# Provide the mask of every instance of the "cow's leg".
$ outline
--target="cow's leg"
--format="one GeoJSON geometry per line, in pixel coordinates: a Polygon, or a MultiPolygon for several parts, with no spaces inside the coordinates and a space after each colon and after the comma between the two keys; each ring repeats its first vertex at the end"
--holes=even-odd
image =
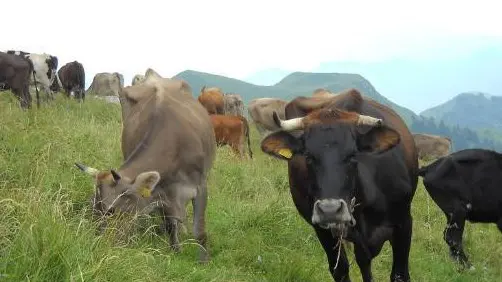
{"type": "Polygon", "coordinates": [[[236,140],[238,140],[238,146],[239,154],[241,159],[246,157],[245,148],[245,135],[243,132],[240,137],[236,140]]]}
{"type": "Polygon", "coordinates": [[[178,232],[179,234],[179,225],[180,225],[177,211],[178,209],[171,206],[167,207],[164,207],[162,211],[163,218],[164,222],[163,222],[165,230],[168,234],[170,243],[172,249],[175,253],[179,253],[181,251],[181,247],[179,241],[178,232]]]}
{"type": "Polygon", "coordinates": [[[194,236],[198,242],[202,247],[199,252],[199,262],[205,263],[209,261],[209,253],[207,243],[207,234],[205,230],[205,212],[207,204],[207,180],[203,179],[197,194],[192,201],[193,211],[193,230],[194,236]]]}
{"type": "Polygon", "coordinates": [[[356,261],[360,269],[361,274],[364,282],[369,282],[373,281],[372,277],[371,268],[371,263],[372,257],[369,257],[367,253],[365,251],[361,246],[355,244],[354,247],[354,251],[356,259],[356,261]]]}
{"type": "Polygon", "coordinates": [[[399,225],[394,227],[392,236],[391,241],[393,257],[393,261],[392,270],[390,278],[391,282],[403,282],[410,281],[409,270],[409,255],[411,243],[412,233],[412,217],[410,211],[410,206],[406,206],[401,218],[399,221],[399,225]]]}
{"type": "Polygon", "coordinates": [[[345,249],[342,245],[340,250],[338,245],[339,239],[334,238],[330,230],[324,229],[317,227],[313,227],[317,235],[318,239],[323,247],[328,259],[329,270],[335,282],[350,282],[349,269],[349,263],[346,254],[345,249]]]}
{"type": "Polygon", "coordinates": [[[497,223],[497,226],[501,233],[502,231],[502,216],[497,223]]]}
{"type": "Polygon", "coordinates": [[[450,255],[464,266],[468,268],[472,266],[464,252],[462,244],[462,239],[465,223],[467,212],[465,208],[460,205],[456,205],[456,207],[452,213],[445,213],[447,218],[447,225],[443,233],[444,235],[444,239],[448,245],[450,250],[450,255]]]}
{"type": "Polygon", "coordinates": [[[231,142],[229,142],[232,150],[236,156],[240,157],[241,159],[242,157],[242,151],[239,144],[238,143],[235,139],[231,142]]]}
{"type": "Polygon", "coordinates": [[[267,132],[267,131],[260,123],[256,123],[255,121],[255,126],[257,129],[260,135],[261,136],[263,137],[267,132]]]}

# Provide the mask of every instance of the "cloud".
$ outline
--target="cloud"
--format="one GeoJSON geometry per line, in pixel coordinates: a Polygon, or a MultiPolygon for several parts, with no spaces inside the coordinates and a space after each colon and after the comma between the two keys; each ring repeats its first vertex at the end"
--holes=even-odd
{"type": "Polygon", "coordinates": [[[143,73],[150,66],[165,76],[171,76],[186,69],[192,69],[241,78],[261,69],[277,67],[282,69],[308,71],[314,68],[321,62],[337,60],[377,60],[399,56],[417,56],[429,52],[439,37],[444,38],[475,35],[500,36],[502,32],[497,1],[477,1],[469,3],[461,3],[457,1],[301,1],[223,1],[219,0],[205,1],[184,0],[180,1],[117,1],[113,0],[95,1],[24,0],[2,3],[2,21],[4,25],[0,50],[14,49],[40,53],[45,52],[59,56],[60,65],[75,60],[81,62],[86,70],[87,82],[98,72],[122,72],[128,85],[135,73],[143,73]]]}

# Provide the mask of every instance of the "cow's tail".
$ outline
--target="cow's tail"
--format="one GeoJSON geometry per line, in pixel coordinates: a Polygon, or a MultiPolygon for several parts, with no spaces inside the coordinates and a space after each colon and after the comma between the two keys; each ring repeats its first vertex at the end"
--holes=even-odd
{"type": "MultiPolygon", "coordinates": [[[[37,103],[37,108],[40,108],[40,99],[39,95],[38,84],[36,78],[35,72],[34,65],[31,60],[32,59],[26,58],[30,65],[31,71],[33,78],[35,86],[36,97],[37,103]]],[[[28,94],[30,95],[29,92],[28,94]]]]}
{"type": "Polygon", "coordinates": [[[253,158],[252,154],[253,155],[251,147],[250,138],[250,131],[248,122],[246,118],[242,116],[239,116],[239,117],[242,121],[244,125],[244,132],[247,139],[248,149],[251,160],[253,158]]]}

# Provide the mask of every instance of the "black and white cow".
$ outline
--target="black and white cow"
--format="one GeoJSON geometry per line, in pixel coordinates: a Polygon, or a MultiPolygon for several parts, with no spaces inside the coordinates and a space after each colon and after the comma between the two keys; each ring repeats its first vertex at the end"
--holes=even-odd
{"type": "Polygon", "coordinates": [[[419,175],[423,177],[424,186],[433,200],[444,213],[447,219],[447,225],[444,231],[444,239],[449,247],[451,256],[467,268],[472,266],[463,250],[462,239],[465,221],[485,223],[496,223],[498,228],[502,233],[502,189],[500,185],[502,181],[502,154],[494,151],[482,149],[468,149],[459,151],[438,159],[430,165],[420,168],[419,175]]]}
{"type": "Polygon", "coordinates": [[[21,56],[27,58],[32,62],[35,74],[36,82],[31,76],[30,83],[36,87],[41,89],[48,95],[46,96],[52,98],[52,92],[51,87],[56,79],[56,73],[58,65],[58,58],[54,56],[44,53],[40,54],[24,52],[25,51],[18,51],[10,50],[6,53],[21,56]]]}

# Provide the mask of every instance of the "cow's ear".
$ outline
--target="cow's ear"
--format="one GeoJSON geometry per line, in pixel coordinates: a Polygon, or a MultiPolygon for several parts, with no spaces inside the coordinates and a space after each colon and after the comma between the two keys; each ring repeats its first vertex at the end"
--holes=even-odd
{"type": "Polygon", "coordinates": [[[142,197],[145,198],[149,198],[155,187],[158,183],[160,180],[160,174],[156,171],[150,171],[148,172],[144,172],[138,175],[135,180],[132,189],[142,197]]]}
{"type": "Polygon", "coordinates": [[[285,131],[279,131],[269,135],[261,141],[261,148],[263,152],[270,155],[280,159],[287,160],[291,159],[294,153],[300,152],[302,148],[302,143],[300,139],[296,138],[289,133],[285,131]]]}
{"type": "Polygon", "coordinates": [[[393,148],[400,143],[400,136],[398,132],[393,129],[386,126],[380,126],[378,127],[372,127],[366,128],[369,130],[360,131],[357,138],[357,146],[359,151],[362,152],[374,153],[379,154],[387,151],[393,148]]]}

